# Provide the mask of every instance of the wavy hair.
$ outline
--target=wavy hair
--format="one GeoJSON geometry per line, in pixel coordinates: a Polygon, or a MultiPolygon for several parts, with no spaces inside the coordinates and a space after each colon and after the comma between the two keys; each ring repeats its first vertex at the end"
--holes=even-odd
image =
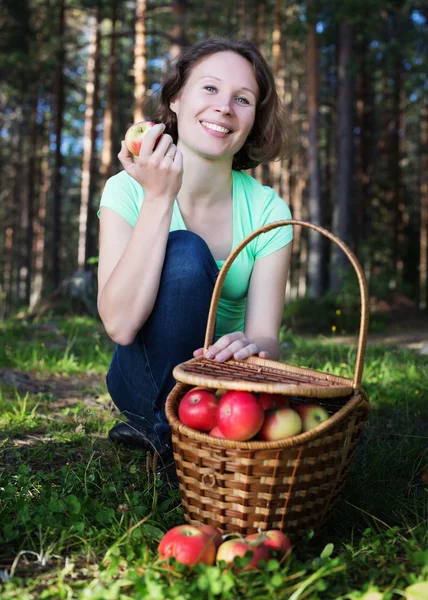
{"type": "Polygon", "coordinates": [[[256,45],[248,41],[233,40],[225,37],[214,36],[184,49],[174,63],[164,79],[156,119],[166,125],[166,132],[171,135],[176,144],[178,139],[177,116],[170,108],[170,103],[177,95],[186,83],[194,66],[203,59],[218,52],[232,51],[240,55],[250,62],[253,67],[259,90],[259,98],[257,102],[254,125],[244,145],[234,156],[232,168],[237,171],[253,168],[262,163],[285,158],[287,154],[287,128],[284,109],[278,95],[272,70],[256,45]]]}

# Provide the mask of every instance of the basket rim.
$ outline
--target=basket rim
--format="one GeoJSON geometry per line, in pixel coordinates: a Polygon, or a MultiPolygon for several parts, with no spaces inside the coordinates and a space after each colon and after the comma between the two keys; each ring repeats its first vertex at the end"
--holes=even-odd
{"type": "Polygon", "coordinates": [[[170,393],[166,401],[165,408],[165,413],[173,431],[184,434],[190,439],[211,444],[219,448],[245,450],[272,450],[286,448],[298,447],[319,438],[335,426],[343,421],[360,405],[365,405],[364,407],[369,413],[370,407],[370,403],[366,393],[362,388],[353,391],[354,395],[336,412],[327,420],[309,431],[301,433],[295,436],[274,441],[237,441],[214,437],[186,426],[179,419],[177,413],[173,408],[173,402],[175,401],[174,392],[180,392],[179,388],[184,388],[190,385],[178,381],[176,385],[170,393]]]}
{"type": "Polygon", "coordinates": [[[189,367],[200,362],[210,363],[215,361],[200,356],[178,364],[173,370],[173,375],[176,381],[196,386],[202,386],[225,389],[243,390],[257,392],[267,391],[271,393],[279,393],[304,397],[308,396],[320,398],[339,397],[350,394],[356,389],[360,389],[360,386],[355,386],[353,380],[345,377],[273,360],[252,356],[242,360],[229,359],[224,364],[236,364],[243,365],[247,364],[269,368],[282,371],[297,375],[306,375],[316,380],[333,383],[333,386],[316,386],[309,383],[303,384],[284,383],[280,381],[268,383],[242,379],[222,379],[221,374],[217,377],[188,371],[184,367],[189,367]]]}

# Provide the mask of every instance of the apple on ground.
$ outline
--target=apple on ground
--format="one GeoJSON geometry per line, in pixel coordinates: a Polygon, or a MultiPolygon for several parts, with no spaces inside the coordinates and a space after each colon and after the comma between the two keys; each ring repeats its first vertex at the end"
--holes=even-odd
{"type": "Polygon", "coordinates": [[[286,395],[278,394],[274,394],[263,392],[258,395],[258,399],[264,410],[274,409],[278,408],[287,407],[289,406],[289,399],[286,395]]]}
{"type": "Polygon", "coordinates": [[[261,405],[255,396],[249,392],[238,390],[230,390],[223,395],[218,405],[217,412],[217,424],[220,430],[224,435],[226,439],[238,441],[243,441],[248,440],[255,436],[262,426],[265,414],[261,405]]]}
{"type": "Polygon", "coordinates": [[[184,395],[179,404],[178,411],[178,415],[181,422],[187,426],[200,431],[211,431],[216,425],[216,418],[218,402],[214,392],[210,390],[196,387],[192,389],[184,395]]]}
{"type": "Polygon", "coordinates": [[[210,535],[191,525],[181,525],[173,528],[167,532],[159,543],[158,550],[161,559],[164,560],[173,557],[182,564],[190,566],[201,563],[209,565],[214,564],[216,556],[216,546],[214,541],[210,535]]]}
{"type": "Polygon", "coordinates": [[[270,411],[267,410],[263,425],[258,434],[259,439],[266,441],[274,441],[291,437],[299,434],[302,430],[302,421],[298,413],[291,408],[282,408],[270,411]]]}
{"type": "Polygon", "coordinates": [[[215,426],[209,433],[210,436],[218,438],[222,438],[225,439],[225,436],[221,431],[218,426],[215,426]]]}
{"type": "Polygon", "coordinates": [[[295,410],[297,411],[301,418],[302,422],[302,429],[304,433],[316,427],[321,423],[329,419],[329,413],[321,406],[315,403],[309,404],[302,404],[295,406],[295,410]]]}
{"type": "Polygon", "coordinates": [[[282,531],[278,530],[268,530],[259,534],[253,534],[246,536],[245,540],[253,541],[261,543],[265,546],[271,550],[278,551],[285,555],[292,549],[291,543],[287,535],[285,535],[282,531]]]}
{"type": "Polygon", "coordinates": [[[231,565],[236,557],[243,557],[250,550],[253,554],[251,561],[246,565],[245,570],[251,570],[257,568],[260,560],[267,562],[269,559],[269,549],[262,544],[258,545],[255,545],[242,539],[233,539],[223,542],[218,549],[217,554],[217,563],[222,560],[225,561],[227,565],[231,565]]]}
{"type": "Polygon", "coordinates": [[[125,144],[131,154],[138,157],[143,139],[145,135],[156,123],[149,121],[141,121],[134,124],[127,129],[125,136],[125,144]]]}
{"type": "Polygon", "coordinates": [[[202,524],[204,525],[199,526],[199,530],[205,533],[213,540],[216,547],[217,550],[219,547],[223,542],[223,537],[221,532],[217,527],[210,525],[206,524],[202,524]]]}

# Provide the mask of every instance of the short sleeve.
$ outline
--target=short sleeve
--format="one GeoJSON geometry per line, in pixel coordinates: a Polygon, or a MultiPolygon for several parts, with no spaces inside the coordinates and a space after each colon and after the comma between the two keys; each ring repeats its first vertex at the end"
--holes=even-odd
{"type": "MultiPolygon", "coordinates": [[[[257,237],[257,241],[255,255],[255,259],[260,258],[268,255],[283,247],[292,241],[293,237],[293,229],[292,225],[287,225],[272,230],[257,237]]],[[[268,193],[263,206],[259,227],[278,221],[287,220],[292,218],[291,212],[285,200],[278,196],[275,191],[271,188],[264,186],[268,193]]]]}
{"type": "MultiPolygon", "coordinates": [[[[140,193],[141,197],[139,199],[139,194],[129,177],[124,171],[108,179],[103,191],[100,202],[100,208],[104,206],[113,209],[119,214],[133,227],[135,227],[138,217],[143,197],[143,188],[140,193]]],[[[98,210],[98,218],[100,215],[100,210],[98,210]]]]}

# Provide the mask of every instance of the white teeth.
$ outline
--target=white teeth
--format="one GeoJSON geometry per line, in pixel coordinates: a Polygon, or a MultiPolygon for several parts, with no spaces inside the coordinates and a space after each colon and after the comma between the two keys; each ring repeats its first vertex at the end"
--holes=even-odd
{"type": "Polygon", "coordinates": [[[202,124],[206,127],[214,130],[220,132],[224,133],[228,133],[231,131],[230,130],[215,124],[204,121],[202,121],[201,124],[202,124]]]}

